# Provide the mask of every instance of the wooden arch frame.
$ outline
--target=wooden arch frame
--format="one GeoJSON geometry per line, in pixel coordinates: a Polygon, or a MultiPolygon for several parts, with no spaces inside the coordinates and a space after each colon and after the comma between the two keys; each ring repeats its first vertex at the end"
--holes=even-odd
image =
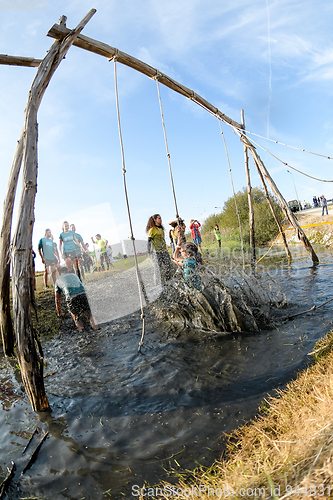
{"type": "Polygon", "coordinates": [[[38,68],[29,93],[25,114],[25,121],[16,149],[10,174],[4,206],[3,217],[0,239],[0,325],[5,356],[12,356],[14,352],[14,330],[16,334],[16,353],[20,367],[23,383],[33,409],[41,412],[49,407],[43,379],[43,355],[41,346],[35,335],[31,322],[30,307],[33,297],[31,282],[31,262],[32,236],[34,221],[34,206],[36,193],[38,152],[37,147],[38,131],[37,114],[42,98],[51,78],[72,44],[110,59],[114,59],[140,72],[190,99],[220,120],[232,127],[243,143],[245,150],[250,152],[265,187],[265,179],[276,196],[287,219],[294,228],[311,256],[314,263],[318,263],[318,258],[304,232],[301,228],[258,154],[255,147],[247,137],[244,126],[233,120],[195,92],[143,62],[104,43],[92,39],[79,34],[97,10],[92,9],[73,30],[67,29],[65,15],[51,28],[47,35],[56,39],[43,60],[29,58],[0,55],[0,64],[27,66],[38,68]],[[19,210],[18,222],[13,238],[11,239],[12,216],[18,177],[23,163],[23,182],[19,210]],[[13,323],[10,311],[10,267],[12,261],[13,323]]]}

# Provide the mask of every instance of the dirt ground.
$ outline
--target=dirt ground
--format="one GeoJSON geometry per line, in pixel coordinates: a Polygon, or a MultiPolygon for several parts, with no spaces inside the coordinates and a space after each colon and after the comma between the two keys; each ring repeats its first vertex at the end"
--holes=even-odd
{"type": "MultiPolygon", "coordinates": [[[[324,245],[327,247],[333,246],[333,205],[328,205],[328,215],[321,216],[322,210],[321,208],[303,210],[295,214],[298,221],[305,233],[311,243],[324,245]],[[310,225],[312,227],[303,227],[310,225]]],[[[287,230],[289,225],[285,223],[287,241],[291,243],[299,243],[295,229],[287,230]]],[[[282,244],[282,238],[280,237],[278,241],[282,244]]]]}

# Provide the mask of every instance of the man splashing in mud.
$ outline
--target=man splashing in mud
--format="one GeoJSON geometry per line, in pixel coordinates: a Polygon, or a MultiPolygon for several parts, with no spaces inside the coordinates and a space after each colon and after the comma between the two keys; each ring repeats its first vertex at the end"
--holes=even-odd
{"type": "Polygon", "coordinates": [[[55,286],[55,300],[57,313],[59,317],[64,316],[61,310],[61,303],[60,301],[61,293],[64,293],[68,309],[74,321],[78,331],[82,331],[84,327],[84,322],[89,321],[91,326],[94,330],[98,330],[98,326],[95,322],[91,312],[87,296],[83,284],[75,274],[69,273],[67,267],[61,267],[59,271],[60,275],[56,281],[55,286]]]}

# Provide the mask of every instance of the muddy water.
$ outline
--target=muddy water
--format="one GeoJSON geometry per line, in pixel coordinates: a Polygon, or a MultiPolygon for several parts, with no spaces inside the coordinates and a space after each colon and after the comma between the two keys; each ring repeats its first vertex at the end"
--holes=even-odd
{"type": "MultiPolygon", "coordinates": [[[[131,498],[132,485],[155,484],[162,480],[175,481],[171,471],[210,464],[221,455],[224,442],[223,433],[232,430],[257,413],[258,407],[267,394],[282,386],[294,376],[295,371],[307,364],[313,344],[332,327],[332,303],[310,314],[298,317],[274,329],[252,334],[231,334],[216,338],[208,335],[201,341],[196,332],[188,332],[187,340],[168,337],[148,323],[143,354],[137,354],[137,348],[141,333],[140,317],[136,311],[105,325],[97,332],[87,331],[82,334],[66,331],[44,346],[44,355],[47,362],[46,373],[54,373],[44,380],[52,412],[37,414],[32,412],[20,385],[18,374],[1,358],[0,376],[2,389],[0,413],[0,477],[4,477],[12,459],[18,465],[7,498],[79,499],[131,498]],[[34,462],[24,475],[19,475],[40,437],[36,435],[24,456],[22,452],[36,426],[49,433],[34,462]]],[[[285,313],[298,312],[333,297],[333,266],[329,252],[319,251],[320,265],[314,268],[304,253],[300,252],[289,268],[279,253],[266,260],[271,277],[284,291],[290,304],[285,313]]]]}

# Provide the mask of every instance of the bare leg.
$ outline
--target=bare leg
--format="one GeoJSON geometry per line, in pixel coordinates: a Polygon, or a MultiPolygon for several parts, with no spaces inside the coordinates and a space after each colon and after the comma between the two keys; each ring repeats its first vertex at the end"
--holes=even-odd
{"type": "Polygon", "coordinates": [[[99,328],[97,324],[96,324],[92,315],[91,313],[90,315],[90,319],[89,317],[91,327],[95,330],[98,330],[99,328]]]}
{"type": "Polygon", "coordinates": [[[44,287],[46,288],[48,287],[47,282],[48,275],[47,270],[47,266],[45,265],[44,273],[43,275],[44,287]]]}
{"type": "Polygon", "coordinates": [[[56,278],[56,268],[55,266],[51,266],[50,268],[51,274],[51,276],[53,284],[55,284],[56,278]]]}
{"type": "Polygon", "coordinates": [[[79,332],[81,332],[82,331],[84,327],[81,321],[75,319],[77,318],[75,316],[72,312],[71,315],[79,332]]]}
{"type": "Polygon", "coordinates": [[[73,262],[68,256],[65,260],[65,262],[69,272],[72,272],[73,270],[73,262]]]}

